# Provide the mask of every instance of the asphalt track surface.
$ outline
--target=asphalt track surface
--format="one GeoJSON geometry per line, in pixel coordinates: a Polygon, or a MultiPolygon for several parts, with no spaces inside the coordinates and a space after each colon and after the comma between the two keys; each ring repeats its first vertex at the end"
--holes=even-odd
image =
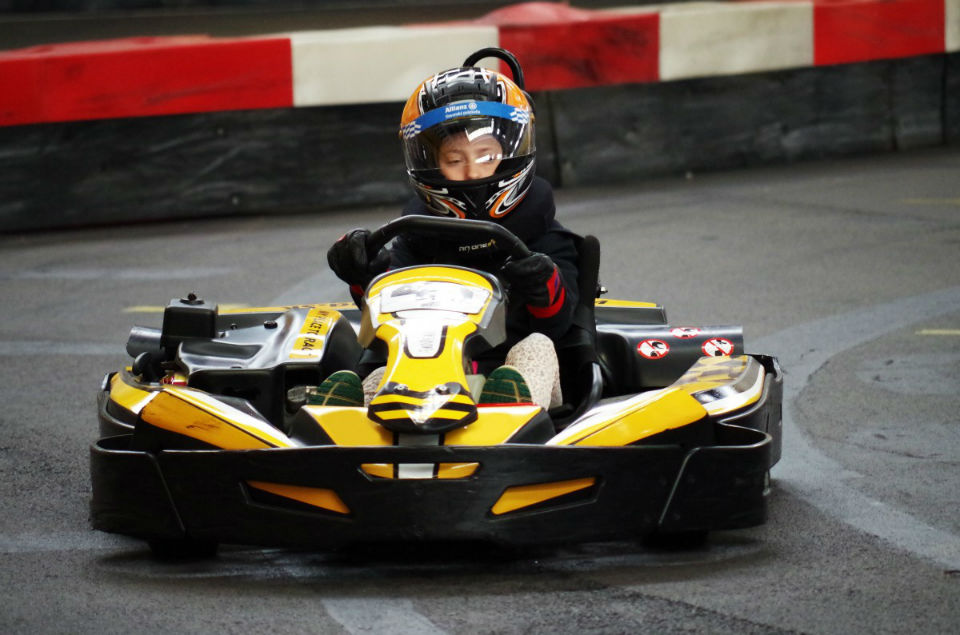
{"type": "Polygon", "coordinates": [[[347,210],[309,216],[214,220],[0,237],[0,373],[4,404],[0,416],[0,631],[7,633],[487,633],[491,632],[950,633],[960,620],[960,151],[952,149],[814,163],[557,193],[561,217],[570,228],[599,236],[603,247],[601,278],[613,298],[659,300],[675,325],[744,324],[748,351],[777,354],[786,372],[784,458],[774,470],[769,523],[759,528],[713,534],[707,545],[683,551],[656,551],[628,541],[520,553],[442,548],[324,554],[225,546],[213,561],[156,562],[142,543],[89,530],[87,447],[96,436],[95,393],[103,374],[126,363],[123,345],[131,324],[158,325],[158,307],[192,290],[222,304],[256,305],[347,299],[345,289],[325,269],[325,250],[345,229],[387,221],[395,212],[389,209],[347,210]]]}

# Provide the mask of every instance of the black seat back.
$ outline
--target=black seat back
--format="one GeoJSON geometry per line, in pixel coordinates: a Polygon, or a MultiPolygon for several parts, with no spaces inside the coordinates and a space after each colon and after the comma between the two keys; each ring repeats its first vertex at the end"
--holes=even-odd
{"type": "Polygon", "coordinates": [[[578,304],[574,311],[573,326],[568,334],[557,345],[565,407],[551,413],[558,428],[562,428],[599,400],[602,392],[602,382],[597,347],[597,337],[594,304],[599,288],[600,242],[594,235],[576,236],[578,254],[578,304]]]}
{"type": "Polygon", "coordinates": [[[578,250],[578,281],[579,299],[574,318],[574,322],[589,332],[596,351],[596,339],[595,301],[599,294],[600,287],[599,280],[600,254],[600,241],[594,236],[588,235],[581,238],[577,246],[578,250]]]}

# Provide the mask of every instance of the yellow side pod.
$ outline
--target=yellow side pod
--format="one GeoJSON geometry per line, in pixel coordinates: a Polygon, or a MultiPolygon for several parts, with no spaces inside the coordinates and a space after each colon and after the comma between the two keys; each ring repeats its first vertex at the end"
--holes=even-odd
{"type": "Polygon", "coordinates": [[[145,422],[155,427],[193,438],[216,447],[229,450],[277,447],[296,447],[300,445],[269,424],[222,402],[204,392],[188,388],[165,385],[147,391],[136,384],[136,379],[126,373],[115,373],[110,381],[109,398],[122,408],[138,416],[145,422]]]}
{"type": "MultiPolygon", "coordinates": [[[[117,404],[131,412],[139,414],[144,421],[156,427],[182,434],[227,450],[255,449],[282,447],[297,447],[296,443],[272,427],[199,391],[166,386],[156,391],[146,391],[126,383],[119,373],[112,378],[110,396],[117,404]]],[[[248,480],[247,486],[275,495],[340,514],[349,514],[349,510],[334,490],[248,480]]]]}
{"type": "MultiPolygon", "coordinates": [[[[188,389],[165,387],[141,410],[141,418],[151,425],[183,434],[226,450],[259,449],[264,448],[295,447],[299,445],[269,425],[240,411],[219,402],[204,393],[188,389]]],[[[334,490],[256,481],[247,481],[248,486],[282,497],[340,514],[348,514],[349,510],[334,490]]]]}
{"type": "Polygon", "coordinates": [[[745,355],[726,357],[701,357],[675,382],[666,388],[643,393],[631,398],[598,407],[548,442],[553,445],[619,446],[631,444],[657,433],[694,423],[708,415],[715,416],[741,409],[756,403],[762,395],[764,383],[763,367],[756,359],[745,355]]]}
{"type": "Polygon", "coordinates": [[[765,375],[761,364],[755,359],[746,355],[725,357],[703,357],[691,366],[672,386],[679,387],[693,396],[702,404],[709,414],[714,416],[743,408],[756,403],[762,395],[765,375]]]}
{"type": "Polygon", "coordinates": [[[255,449],[274,447],[298,447],[299,445],[269,424],[218,401],[205,393],[190,389],[165,386],[153,399],[142,408],[140,415],[142,420],[150,425],[196,439],[216,447],[228,450],[255,449]]]}
{"type": "Polygon", "coordinates": [[[667,388],[640,394],[629,399],[601,406],[567,428],[548,442],[548,445],[615,446],[626,446],[663,431],[678,428],[698,421],[707,416],[707,412],[699,402],[686,392],[677,388],[667,388]]]}
{"type": "MultiPolygon", "coordinates": [[[[630,399],[602,406],[569,427],[549,441],[546,445],[577,446],[626,446],[663,431],[677,428],[700,421],[706,417],[707,413],[703,406],[687,392],[677,388],[669,388],[640,394],[630,399]]],[[[533,484],[508,488],[489,511],[496,516],[531,507],[546,501],[591,488],[597,481],[595,476],[567,481],[533,484]]]]}
{"type": "Polygon", "coordinates": [[[124,373],[115,373],[110,380],[110,386],[109,395],[110,399],[124,409],[136,415],[139,415],[144,406],[152,400],[157,395],[159,391],[148,391],[131,385],[123,380],[124,373]]]}

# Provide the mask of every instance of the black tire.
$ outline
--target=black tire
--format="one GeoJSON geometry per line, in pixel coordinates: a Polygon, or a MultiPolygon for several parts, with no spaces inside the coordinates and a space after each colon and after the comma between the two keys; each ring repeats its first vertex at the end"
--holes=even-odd
{"type": "Polygon", "coordinates": [[[213,558],[216,554],[219,546],[217,542],[212,540],[200,540],[187,537],[178,539],[158,539],[149,541],[148,543],[154,557],[161,560],[196,560],[213,558]]]}

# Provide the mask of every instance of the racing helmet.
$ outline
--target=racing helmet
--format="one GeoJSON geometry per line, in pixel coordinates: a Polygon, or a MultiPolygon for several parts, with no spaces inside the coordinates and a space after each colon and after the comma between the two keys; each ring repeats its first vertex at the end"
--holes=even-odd
{"type": "Polygon", "coordinates": [[[431,212],[440,215],[464,218],[498,221],[515,209],[529,190],[535,171],[534,113],[531,100],[523,88],[522,72],[514,56],[503,49],[491,48],[481,50],[468,57],[463,66],[439,72],[423,81],[407,101],[402,114],[399,134],[408,176],[417,194],[431,212]],[[505,59],[513,72],[515,82],[501,73],[472,65],[487,56],[505,59]],[[469,145],[466,156],[459,151],[469,145]]]}

